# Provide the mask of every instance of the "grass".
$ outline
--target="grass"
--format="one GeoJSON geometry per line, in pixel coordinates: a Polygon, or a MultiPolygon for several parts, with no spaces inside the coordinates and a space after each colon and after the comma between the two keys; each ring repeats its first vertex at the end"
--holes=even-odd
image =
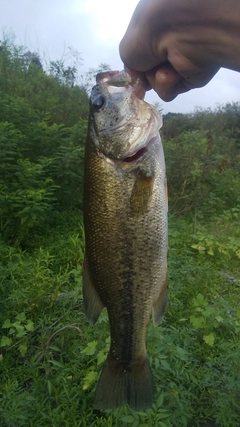
{"type": "Polygon", "coordinates": [[[170,217],[169,238],[169,302],[164,323],[155,329],[150,321],[147,336],[147,346],[155,382],[155,403],[148,411],[136,412],[127,407],[106,411],[93,411],[94,388],[109,345],[109,333],[107,317],[105,312],[95,327],[89,326],[84,317],[81,286],[81,273],[83,257],[83,237],[80,217],[77,212],[58,215],[54,225],[37,230],[26,239],[25,246],[30,249],[24,251],[1,244],[1,286],[0,317],[2,334],[0,352],[1,383],[0,388],[0,427],[74,426],[78,427],[103,426],[115,427],[119,426],[196,427],[206,425],[221,427],[240,427],[240,340],[240,287],[239,256],[240,243],[239,216],[226,211],[221,217],[197,222],[184,218],[170,217]]]}

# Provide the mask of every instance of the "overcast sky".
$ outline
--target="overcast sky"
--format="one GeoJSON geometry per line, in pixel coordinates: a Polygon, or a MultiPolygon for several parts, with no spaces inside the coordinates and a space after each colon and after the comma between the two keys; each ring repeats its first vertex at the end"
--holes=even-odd
{"type": "MultiPolygon", "coordinates": [[[[83,60],[82,70],[84,71],[90,68],[97,68],[100,63],[108,63],[112,69],[122,69],[123,65],[119,57],[118,46],[127,26],[138,0],[123,0],[119,1],[109,0],[0,0],[0,18],[1,40],[3,31],[7,32],[14,31],[16,38],[16,42],[25,45],[32,51],[38,51],[40,55],[52,60],[60,59],[70,47],[80,52],[83,60]]],[[[164,113],[171,112],[193,112],[195,107],[214,108],[219,104],[224,104],[228,102],[240,102],[240,73],[222,69],[206,87],[193,90],[189,93],[181,95],[175,100],[169,103],[164,103],[152,90],[147,96],[147,100],[153,103],[158,101],[164,113]]]]}

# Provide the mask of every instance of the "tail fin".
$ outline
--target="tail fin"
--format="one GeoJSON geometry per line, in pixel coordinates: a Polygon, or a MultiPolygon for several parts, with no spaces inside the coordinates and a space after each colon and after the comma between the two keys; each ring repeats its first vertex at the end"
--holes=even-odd
{"type": "Polygon", "coordinates": [[[112,409],[127,404],[135,410],[142,410],[151,407],[153,403],[153,381],[149,361],[147,358],[139,362],[132,365],[131,369],[125,370],[121,363],[113,359],[109,356],[104,366],[98,383],[95,395],[94,406],[95,409],[112,409]]]}

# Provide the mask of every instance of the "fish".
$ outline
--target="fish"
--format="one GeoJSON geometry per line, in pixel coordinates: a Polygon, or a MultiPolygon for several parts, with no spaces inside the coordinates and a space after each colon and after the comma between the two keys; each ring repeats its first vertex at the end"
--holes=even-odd
{"type": "Polygon", "coordinates": [[[167,254],[168,244],[167,229],[168,225],[167,212],[167,186],[164,153],[159,132],[163,120],[157,110],[143,99],[146,91],[146,85],[141,73],[126,69],[121,71],[111,71],[98,74],[90,98],[89,124],[85,150],[84,192],[83,209],[85,236],[85,251],[83,271],[83,295],[85,314],[89,322],[95,325],[103,308],[106,307],[109,319],[111,340],[110,348],[95,391],[94,409],[112,409],[127,404],[135,410],[142,410],[151,407],[154,401],[154,391],[153,378],[146,349],[145,338],[151,312],[154,325],[159,325],[163,319],[167,303],[167,254]]]}

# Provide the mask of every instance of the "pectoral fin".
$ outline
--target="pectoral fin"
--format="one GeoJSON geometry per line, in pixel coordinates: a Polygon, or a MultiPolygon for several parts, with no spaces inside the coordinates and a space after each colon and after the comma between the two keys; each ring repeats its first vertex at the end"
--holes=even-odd
{"type": "Polygon", "coordinates": [[[89,269],[89,265],[86,256],[85,256],[83,268],[83,298],[84,304],[85,314],[89,322],[94,325],[97,321],[102,310],[104,306],[101,301],[96,290],[95,289],[92,282],[89,269]]]}
{"type": "Polygon", "coordinates": [[[131,211],[136,215],[144,213],[145,211],[148,207],[151,201],[152,196],[154,179],[154,175],[152,176],[147,176],[139,170],[133,189],[130,201],[131,211]]]}
{"type": "Polygon", "coordinates": [[[165,279],[159,296],[153,306],[153,322],[154,326],[157,326],[162,322],[165,311],[167,304],[168,295],[167,276],[167,270],[166,272],[165,279]]]}

